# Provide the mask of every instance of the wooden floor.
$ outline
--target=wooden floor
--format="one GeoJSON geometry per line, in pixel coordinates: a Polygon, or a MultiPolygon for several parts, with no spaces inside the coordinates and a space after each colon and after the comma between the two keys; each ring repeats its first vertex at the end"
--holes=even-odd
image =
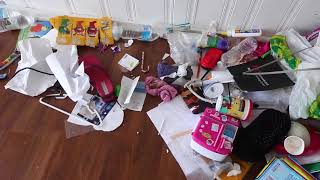
{"type": "MultiPolygon", "coordinates": [[[[92,131],[83,135],[70,138],[66,138],[65,123],[67,116],[41,105],[38,101],[39,97],[29,97],[10,90],[3,89],[8,80],[1,80],[0,86],[0,180],[42,180],[46,179],[55,180],[125,180],[130,179],[145,180],[158,180],[184,180],[185,176],[171,153],[166,152],[167,146],[158,134],[155,128],[145,112],[153,108],[160,102],[159,98],[147,96],[145,104],[142,112],[125,111],[125,116],[123,125],[113,132],[92,131]]],[[[158,40],[153,43],[144,43],[135,41],[132,47],[125,49],[121,43],[122,52],[114,55],[110,50],[103,55],[98,53],[97,49],[84,47],[79,49],[79,56],[88,53],[96,54],[100,58],[111,77],[114,85],[119,84],[123,74],[116,62],[127,52],[140,59],[142,49],[145,53],[146,64],[151,66],[151,74],[155,74],[155,67],[165,52],[170,52],[166,40],[158,40]]],[[[6,58],[13,50],[15,46],[18,32],[8,32],[0,34],[0,59],[6,58]]],[[[73,109],[74,103],[69,100],[49,100],[49,101],[69,111],[73,109]]],[[[143,80],[145,75],[140,72],[138,67],[132,75],[141,75],[143,80]]],[[[78,129],[67,126],[68,131],[77,131],[78,129]]],[[[14,66],[10,66],[11,72],[15,70],[14,66]]],[[[13,73],[8,76],[12,77],[13,73]]]]}

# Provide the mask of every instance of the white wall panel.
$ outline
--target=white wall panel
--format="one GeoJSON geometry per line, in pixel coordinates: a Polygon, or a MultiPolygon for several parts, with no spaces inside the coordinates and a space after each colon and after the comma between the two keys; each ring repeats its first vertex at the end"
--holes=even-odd
{"type": "Polygon", "coordinates": [[[5,0],[6,4],[10,5],[17,6],[27,7],[28,5],[26,1],[24,0],[6,0],[6,2],[5,0]]]}
{"type": "Polygon", "coordinates": [[[139,22],[150,23],[159,22],[164,23],[165,21],[165,0],[136,0],[134,1],[135,3],[134,7],[135,9],[135,21],[139,22]]]}
{"type": "Polygon", "coordinates": [[[199,0],[198,4],[198,8],[196,14],[195,20],[195,24],[206,25],[204,24],[209,24],[212,20],[219,21],[222,10],[224,3],[224,1],[229,1],[227,0],[199,0]]]}
{"type": "Polygon", "coordinates": [[[300,7],[298,6],[296,12],[297,10],[297,12],[296,16],[292,19],[292,27],[302,32],[310,31],[310,30],[320,26],[320,1],[318,0],[305,0],[301,7],[301,9],[299,9],[300,7]]]}
{"type": "Polygon", "coordinates": [[[285,13],[286,7],[288,7],[292,1],[293,0],[283,0],[277,1],[277,3],[275,6],[275,2],[268,0],[264,0],[257,15],[255,19],[252,23],[251,26],[253,26],[258,27],[270,32],[275,31],[280,23],[281,23],[281,17],[284,17],[285,13]]]}
{"type": "Polygon", "coordinates": [[[99,17],[104,15],[109,16],[116,20],[127,21],[142,23],[151,23],[162,22],[170,24],[176,24],[189,22],[198,25],[207,25],[213,20],[217,21],[219,29],[223,30],[238,27],[247,28],[256,27],[260,27],[270,32],[274,32],[284,30],[293,27],[301,31],[309,31],[320,25],[320,0],[4,0],[8,5],[15,9],[29,12],[46,17],[57,15],[69,14],[81,16],[92,16],[99,17]]]}
{"type": "Polygon", "coordinates": [[[187,17],[188,5],[188,1],[190,0],[168,0],[173,2],[173,6],[171,11],[173,11],[172,23],[175,24],[179,24],[188,22],[187,21],[187,17]]]}
{"type": "Polygon", "coordinates": [[[106,7],[105,6],[100,0],[90,0],[90,3],[88,3],[88,0],[70,0],[68,1],[72,1],[75,7],[75,10],[77,14],[87,15],[92,16],[99,17],[103,15],[102,9],[106,7]]]}
{"type": "Polygon", "coordinates": [[[28,0],[31,2],[32,6],[32,8],[44,11],[48,11],[48,12],[52,11],[63,12],[68,13],[66,12],[71,12],[71,10],[68,4],[67,0],[28,0]]]}
{"type": "Polygon", "coordinates": [[[248,9],[251,0],[235,0],[235,6],[231,17],[227,27],[226,29],[230,29],[242,27],[244,25],[246,16],[247,12],[248,14],[248,9]]]}
{"type": "Polygon", "coordinates": [[[120,20],[126,20],[126,21],[130,20],[129,17],[128,13],[127,0],[107,0],[108,6],[109,6],[108,8],[110,12],[110,16],[115,19],[120,20]]]}

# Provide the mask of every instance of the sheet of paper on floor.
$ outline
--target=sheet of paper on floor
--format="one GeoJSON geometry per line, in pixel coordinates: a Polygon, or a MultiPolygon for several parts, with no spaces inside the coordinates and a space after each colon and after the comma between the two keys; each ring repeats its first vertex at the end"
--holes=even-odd
{"type": "Polygon", "coordinates": [[[133,80],[125,76],[124,75],[121,81],[121,88],[120,93],[118,99],[119,104],[123,107],[134,111],[142,111],[143,105],[146,97],[146,93],[136,92],[134,92],[134,90],[139,80],[139,77],[137,77],[133,80]]]}
{"type": "Polygon", "coordinates": [[[197,122],[200,116],[192,114],[190,110],[186,106],[181,96],[178,96],[171,101],[167,103],[161,103],[155,108],[147,112],[149,117],[157,129],[164,140],[180,166],[182,169],[188,180],[204,180],[213,179],[213,172],[210,168],[211,161],[194,152],[190,147],[191,133],[197,122]]]}

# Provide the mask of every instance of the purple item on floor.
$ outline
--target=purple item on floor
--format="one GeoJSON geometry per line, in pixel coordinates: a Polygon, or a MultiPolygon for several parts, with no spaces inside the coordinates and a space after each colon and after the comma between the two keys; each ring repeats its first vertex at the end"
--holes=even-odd
{"type": "Polygon", "coordinates": [[[161,77],[172,74],[172,73],[177,72],[178,68],[178,66],[174,66],[164,63],[160,62],[162,63],[159,63],[157,67],[158,77],[161,77]]]}

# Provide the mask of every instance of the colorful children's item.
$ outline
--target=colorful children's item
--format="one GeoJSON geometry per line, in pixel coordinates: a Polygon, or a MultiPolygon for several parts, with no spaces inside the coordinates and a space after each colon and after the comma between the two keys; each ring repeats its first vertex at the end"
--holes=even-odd
{"type": "Polygon", "coordinates": [[[271,37],[270,41],[270,45],[271,51],[273,55],[274,56],[280,59],[284,59],[287,63],[291,69],[296,69],[301,62],[301,59],[297,57],[295,57],[293,53],[288,46],[286,41],[286,37],[281,35],[275,35],[271,37]]]}
{"type": "Polygon", "coordinates": [[[72,21],[72,44],[82,46],[86,44],[86,32],[85,28],[84,19],[78,18],[73,18],[72,21]]]}
{"type": "Polygon", "coordinates": [[[238,128],[240,124],[238,120],[227,115],[222,114],[216,111],[212,108],[206,108],[203,115],[201,116],[199,121],[192,133],[191,148],[200,154],[206,157],[215,161],[222,161],[232,152],[233,146],[233,142],[236,136],[238,128]]]}
{"type": "Polygon", "coordinates": [[[245,120],[251,115],[252,109],[252,105],[253,107],[251,100],[247,99],[242,99],[225,96],[222,96],[220,95],[217,100],[216,105],[216,110],[224,114],[234,117],[238,119],[245,120]]]}
{"type": "Polygon", "coordinates": [[[30,28],[30,30],[31,36],[36,37],[41,37],[49,32],[52,28],[52,27],[49,21],[36,21],[30,28]]]}
{"type": "Polygon", "coordinates": [[[99,42],[98,31],[99,33],[98,28],[98,24],[96,19],[87,19],[85,22],[87,28],[86,31],[86,45],[92,47],[96,47],[98,44],[99,42]]]}
{"type": "Polygon", "coordinates": [[[282,158],[280,158],[274,157],[262,170],[256,178],[256,180],[285,180],[316,180],[316,178],[312,176],[309,172],[305,170],[295,158],[291,156],[286,156],[282,158]]]}
{"type": "Polygon", "coordinates": [[[221,37],[217,35],[213,35],[215,36],[209,36],[205,37],[203,41],[205,42],[203,42],[201,41],[199,45],[202,48],[215,48],[223,50],[228,50],[229,48],[229,41],[225,38],[221,37]]]}
{"type": "Polygon", "coordinates": [[[320,120],[320,96],[319,94],[315,100],[314,100],[309,108],[309,117],[320,120]]]}
{"type": "Polygon", "coordinates": [[[99,19],[100,31],[100,42],[105,45],[109,45],[114,44],[114,40],[112,36],[112,22],[111,18],[105,17],[99,19]]]}
{"type": "Polygon", "coordinates": [[[74,45],[81,45],[79,46],[86,45],[92,47],[96,47],[99,42],[99,32],[100,34],[100,40],[103,45],[110,45],[114,43],[112,36],[112,22],[110,18],[106,17],[98,18],[100,19],[94,18],[83,18],[64,16],[57,16],[59,17],[50,18],[50,22],[54,28],[58,29],[57,43],[67,45],[73,44],[74,45]]]}
{"type": "Polygon", "coordinates": [[[71,44],[71,33],[72,25],[71,18],[67,16],[57,16],[59,17],[51,18],[50,17],[50,22],[54,28],[56,28],[58,31],[58,35],[56,41],[58,44],[67,45],[71,44]]]}
{"type": "Polygon", "coordinates": [[[0,70],[2,70],[6,68],[7,67],[21,56],[19,51],[16,51],[9,56],[9,57],[4,60],[0,62],[0,70]]]}

